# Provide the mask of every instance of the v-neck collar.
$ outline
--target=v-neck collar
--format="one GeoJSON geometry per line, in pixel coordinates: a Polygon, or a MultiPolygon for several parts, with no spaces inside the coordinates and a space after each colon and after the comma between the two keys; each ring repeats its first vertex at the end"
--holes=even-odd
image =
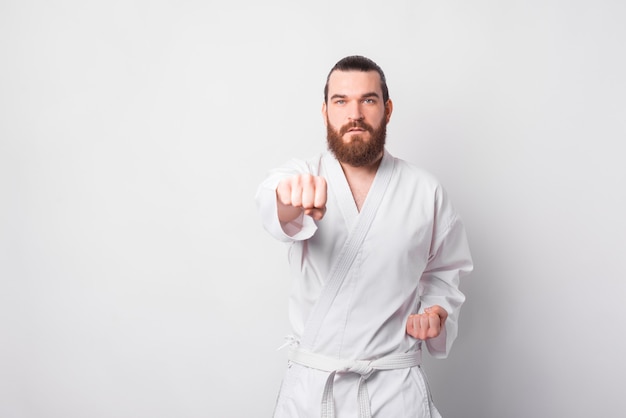
{"type": "Polygon", "coordinates": [[[326,168],[329,181],[333,186],[331,189],[337,201],[340,211],[349,229],[352,226],[360,214],[367,210],[368,202],[371,201],[370,196],[373,193],[383,193],[376,185],[380,182],[381,173],[388,171],[393,169],[393,157],[385,150],[381,161],[360,212],[359,211],[353,197],[351,190],[344,172],[339,162],[329,150],[324,154],[324,164],[326,168]]]}

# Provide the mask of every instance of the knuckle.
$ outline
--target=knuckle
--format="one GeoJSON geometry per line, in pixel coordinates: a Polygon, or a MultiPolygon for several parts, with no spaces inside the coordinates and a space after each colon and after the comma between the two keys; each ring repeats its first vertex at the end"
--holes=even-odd
{"type": "Polygon", "coordinates": [[[278,194],[278,200],[281,204],[285,205],[289,205],[291,202],[291,200],[289,196],[278,194]]]}
{"type": "Polygon", "coordinates": [[[313,176],[310,174],[306,173],[301,175],[300,178],[303,184],[312,184],[313,182],[313,176]]]}
{"type": "Polygon", "coordinates": [[[276,194],[279,201],[284,204],[289,202],[291,195],[291,189],[288,187],[284,185],[279,185],[279,186],[276,191],[276,194]]]}

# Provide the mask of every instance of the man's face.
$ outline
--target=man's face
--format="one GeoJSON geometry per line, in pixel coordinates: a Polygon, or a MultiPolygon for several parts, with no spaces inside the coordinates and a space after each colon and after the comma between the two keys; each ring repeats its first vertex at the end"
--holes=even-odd
{"type": "Polygon", "coordinates": [[[328,102],[324,104],[322,110],[327,129],[329,147],[339,161],[354,166],[363,166],[371,164],[379,159],[384,149],[386,133],[386,126],[391,115],[392,105],[390,99],[386,106],[383,100],[379,74],[375,71],[364,72],[360,71],[334,71],[329,78],[328,87],[328,102]]]}

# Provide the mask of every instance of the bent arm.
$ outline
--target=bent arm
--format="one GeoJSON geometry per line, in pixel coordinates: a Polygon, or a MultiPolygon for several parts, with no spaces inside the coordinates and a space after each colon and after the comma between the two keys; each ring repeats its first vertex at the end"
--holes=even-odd
{"type": "Polygon", "coordinates": [[[429,262],[421,278],[420,286],[422,290],[421,295],[421,312],[433,306],[441,307],[447,314],[447,318],[443,321],[441,331],[436,337],[427,339],[426,344],[431,355],[437,358],[444,358],[448,356],[452,345],[458,334],[458,320],[461,306],[465,300],[463,293],[459,290],[460,278],[468,274],[472,271],[473,266],[464,228],[460,220],[456,216],[450,225],[440,236],[435,239],[429,262]]]}

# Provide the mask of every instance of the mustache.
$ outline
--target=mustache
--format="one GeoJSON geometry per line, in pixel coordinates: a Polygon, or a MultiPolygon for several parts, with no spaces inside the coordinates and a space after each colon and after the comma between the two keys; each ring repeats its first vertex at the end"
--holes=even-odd
{"type": "Polygon", "coordinates": [[[356,128],[363,129],[371,133],[375,132],[374,131],[373,127],[367,123],[362,121],[354,121],[352,122],[342,126],[339,131],[339,135],[344,135],[346,133],[351,129],[356,128]]]}

